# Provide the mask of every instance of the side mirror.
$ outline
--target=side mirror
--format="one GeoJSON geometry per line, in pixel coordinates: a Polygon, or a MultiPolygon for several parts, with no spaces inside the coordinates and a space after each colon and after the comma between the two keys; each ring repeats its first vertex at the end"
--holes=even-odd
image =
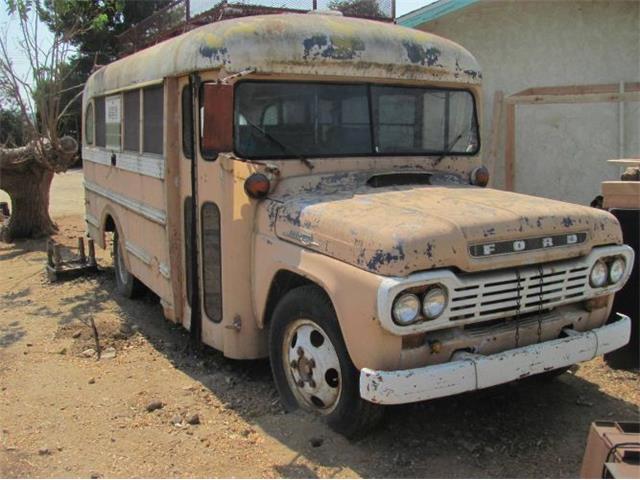
{"type": "Polygon", "coordinates": [[[234,104],[233,91],[233,86],[213,83],[203,83],[200,92],[200,119],[201,123],[200,144],[202,157],[206,160],[216,160],[219,153],[233,150],[233,108],[234,104]]]}

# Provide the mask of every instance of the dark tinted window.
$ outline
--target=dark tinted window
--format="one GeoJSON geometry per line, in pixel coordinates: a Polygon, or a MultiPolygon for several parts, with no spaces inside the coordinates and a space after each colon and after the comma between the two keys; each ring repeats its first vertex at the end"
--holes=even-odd
{"type": "Polygon", "coordinates": [[[220,322],[222,318],[221,264],[220,212],[216,204],[209,202],[202,204],[201,212],[202,248],[203,270],[203,300],[205,312],[208,318],[215,322],[220,322]]]}
{"type": "Polygon", "coordinates": [[[144,152],[159,154],[163,154],[163,127],[164,123],[163,114],[164,114],[163,107],[164,102],[163,93],[163,85],[152,87],[143,90],[144,99],[143,100],[143,110],[144,108],[143,121],[144,127],[143,134],[144,152]]]}
{"type": "Polygon", "coordinates": [[[140,132],[140,90],[135,90],[124,93],[124,148],[125,150],[138,152],[140,148],[140,142],[139,138],[140,132]]]}
{"type": "Polygon", "coordinates": [[[184,230],[185,261],[186,288],[187,292],[187,299],[189,306],[191,306],[192,300],[192,265],[191,254],[192,250],[191,245],[192,244],[191,231],[193,227],[192,216],[192,197],[189,196],[185,198],[183,206],[184,230]]]}
{"type": "Polygon", "coordinates": [[[448,151],[455,154],[476,152],[478,148],[478,141],[473,97],[468,91],[396,87],[387,87],[373,86],[371,90],[377,153],[416,153],[431,152],[438,153],[448,151]]]}
{"type": "Polygon", "coordinates": [[[105,118],[105,101],[104,97],[99,97],[95,99],[95,142],[96,146],[105,147],[106,143],[105,118]]]}
{"type": "Polygon", "coordinates": [[[436,155],[448,152],[454,154],[475,154],[479,147],[474,97],[470,92],[463,90],[365,85],[258,82],[242,82],[236,87],[234,121],[235,129],[235,150],[239,155],[251,158],[286,158],[322,156],[415,154],[436,155]]]}
{"type": "Polygon", "coordinates": [[[367,87],[358,85],[337,85],[260,83],[246,82],[239,85],[236,90],[235,127],[235,147],[239,154],[249,157],[276,157],[302,155],[309,156],[364,154],[369,153],[372,147],[368,105],[367,87]]]}
{"type": "Polygon", "coordinates": [[[84,132],[85,136],[85,141],[87,145],[92,145],[94,140],[94,113],[93,104],[89,103],[86,109],[85,114],[84,132]]]}
{"type": "Polygon", "coordinates": [[[190,86],[185,86],[182,90],[182,143],[183,153],[186,158],[193,159],[193,110],[191,90],[190,86]]]}

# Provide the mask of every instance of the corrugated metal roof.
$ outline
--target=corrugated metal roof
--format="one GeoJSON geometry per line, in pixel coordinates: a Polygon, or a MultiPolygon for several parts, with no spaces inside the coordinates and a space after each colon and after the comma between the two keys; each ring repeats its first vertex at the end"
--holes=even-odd
{"type": "Polygon", "coordinates": [[[471,5],[479,2],[481,0],[440,0],[438,1],[408,13],[398,18],[396,23],[403,26],[413,28],[422,24],[427,23],[471,5]]]}

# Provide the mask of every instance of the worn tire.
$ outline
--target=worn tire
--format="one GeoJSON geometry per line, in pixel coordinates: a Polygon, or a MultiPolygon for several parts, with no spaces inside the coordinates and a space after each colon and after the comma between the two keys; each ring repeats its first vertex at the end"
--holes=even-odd
{"type": "Polygon", "coordinates": [[[290,290],[277,304],[271,319],[269,331],[269,347],[271,367],[275,383],[283,405],[288,412],[300,408],[322,415],[333,430],[351,439],[358,438],[373,429],[382,419],[385,407],[362,400],[359,393],[359,372],[349,357],[332,304],[326,294],[315,285],[307,285],[290,290]],[[292,374],[285,372],[285,359],[288,346],[285,342],[288,327],[301,319],[310,320],[322,329],[329,339],[339,362],[342,384],[334,408],[329,412],[325,412],[321,409],[300,401],[293,391],[288,379],[292,374]]]}
{"type": "Polygon", "coordinates": [[[116,290],[119,294],[127,298],[134,298],[142,292],[144,288],[143,284],[127,270],[122,255],[118,232],[116,231],[113,236],[113,250],[112,252],[114,267],[116,290]]]}

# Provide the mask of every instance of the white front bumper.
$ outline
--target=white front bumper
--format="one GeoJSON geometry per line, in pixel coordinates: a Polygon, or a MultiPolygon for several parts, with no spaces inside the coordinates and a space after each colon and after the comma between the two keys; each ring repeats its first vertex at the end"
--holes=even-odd
{"type": "Polygon", "coordinates": [[[536,374],[568,366],[580,362],[586,361],[617,349],[628,343],[630,337],[631,323],[629,317],[618,313],[619,318],[616,322],[585,332],[566,330],[567,337],[518,348],[487,356],[461,352],[454,354],[452,361],[442,364],[406,370],[392,371],[381,371],[363,368],[360,375],[360,394],[363,399],[379,404],[401,404],[443,397],[494,386],[536,374]]]}

